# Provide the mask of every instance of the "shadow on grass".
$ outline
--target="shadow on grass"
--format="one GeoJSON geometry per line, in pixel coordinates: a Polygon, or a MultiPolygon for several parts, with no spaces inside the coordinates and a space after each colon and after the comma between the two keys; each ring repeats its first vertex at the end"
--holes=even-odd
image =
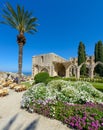
{"type": "MultiPolygon", "coordinates": [[[[18,115],[17,113],[15,116],[13,116],[3,129],[4,130],[10,130],[11,126],[12,128],[13,122],[14,124],[18,115]]],[[[35,130],[39,119],[35,119],[37,120],[33,120],[28,126],[27,125],[25,129],[22,130],[35,130]]],[[[23,124],[19,125],[16,129],[16,130],[20,130],[22,128],[23,124]]]]}

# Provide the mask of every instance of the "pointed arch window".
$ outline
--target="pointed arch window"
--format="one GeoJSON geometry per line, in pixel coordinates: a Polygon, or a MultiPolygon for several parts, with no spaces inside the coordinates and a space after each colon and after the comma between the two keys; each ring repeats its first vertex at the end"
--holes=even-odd
{"type": "Polygon", "coordinates": [[[41,61],[43,64],[44,60],[44,57],[42,55],[41,57],[41,61]]]}

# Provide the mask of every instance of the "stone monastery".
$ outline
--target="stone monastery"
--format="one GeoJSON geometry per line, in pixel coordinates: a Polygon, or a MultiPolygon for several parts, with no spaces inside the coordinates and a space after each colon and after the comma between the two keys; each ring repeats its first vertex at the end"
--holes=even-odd
{"type": "Polygon", "coordinates": [[[94,68],[99,64],[103,65],[103,63],[98,61],[98,62],[95,63],[94,58],[94,56],[87,57],[86,62],[85,62],[78,66],[78,58],[73,58],[69,60],[67,60],[61,57],[54,53],[47,53],[49,54],[44,54],[36,56],[33,56],[32,59],[32,74],[34,77],[37,73],[42,72],[48,72],[50,76],[55,76],[68,77],[75,76],[78,80],[80,77],[80,70],[83,64],[86,64],[86,66],[88,69],[88,76],[92,79],[94,76],[94,68]]]}

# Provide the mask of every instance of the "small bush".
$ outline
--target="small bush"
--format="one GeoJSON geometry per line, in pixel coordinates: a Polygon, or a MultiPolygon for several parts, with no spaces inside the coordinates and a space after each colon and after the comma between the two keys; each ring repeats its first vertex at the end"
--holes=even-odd
{"type": "Polygon", "coordinates": [[[46,80],[46,84],[47,84],[53,80],[57,80],[62,79],[62,77],[56,76],[52,77],[50,77],[46,80]]]}
{"type": "Polygon", "coordinates": [[[46,85],[44,83],[40,83],[35,85],[27,90],[23,95],[21,103],[21,107],[24,108],[25,108],[30,112],[35,112],[39,114],[41,114],[47,117],[56,119],[64,123],[65,124],[67,124],[67,126],[76,130],[103,130],[103,93],[102,93],[94,88],[90,83],[81,81],[74,82],[61,80],[60,79],[58,80],[54,80],[50,82],[46,85]]]}
{"type": "Polygon", "coordinates": [[[25,85],[27,89],[31,87],[33,85],[29,82],[25,82],[21,83],[21,84],[25,85]]]}
{"type": "Polygon", "coordinates": [[[45,83],[47,82],[45,81],[49,78],[49,74],[46,72],[41,72],[37,74],[36,74],[34,78],[36,84],[37,83],[42,83],[40,82],[45,83]]]}

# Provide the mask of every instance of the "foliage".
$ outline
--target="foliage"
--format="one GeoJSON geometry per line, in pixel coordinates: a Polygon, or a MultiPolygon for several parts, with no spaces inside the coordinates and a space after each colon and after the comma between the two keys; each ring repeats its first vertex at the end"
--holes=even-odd
{"type": "MultiPolygon", "coordinates": [[[[102,41],[98,41],[95,45],[95,50],[94,55],[95,53],[95,62],[99,61],[103,62],[103,46],[102,41]]],[[[98,75],[103,76],[103,66],[99,64],[98,64],[95,69],[95,73],[100,74],[98,75]]]]}
{"type": "Polygon", "coordinates": [[[36,84],[37,83],[42,83],[40,82],[45,83],[47,82],[45,81],[49,78],[49,74],[46,72],[41,72],[37,74],[36,74],[34,78],[36,84]]]}
{"type": "Polygon", "coordinates": [[[94,87],[102,92],[103,92],[103,83],[95,82],[91,82],[91,83],[94,87]]]}
{"type": "Polygon", "coordinates": [[[47,100],[43,102],[35,101],[35,105],[31,107],[33,108],[34,112],[41,114],[47,117],[56,119],[62,121],[65,125],[66,123],[68,127],[73,128],[79,130],[102,130],[103,128],[103,104],[100,104],[88,102],[87,103],[82,105],[80,104],[72,104],[65,102],[49,100],[47,100]]]}
{"type": "Polygon", "coordinates": [[[33,17],[31,12],[29,12],[26,10],[25,12],[24,7],[19,7],[21,6],[17,5],[17,10],[15,11],[11,5],[10,3],[6,3],[6,7],[7,8],[3,9],[3,14],[2,16],[4,19],[5,20],[0,23],[6,24],[16,29],[20,32],[24,33],[25,32],[33,34],[33,33],[37,31],[35,27],[38,25],[34,23],[37,21],[37,18],[33,17]]]}
{"type": "Polygon", "coordinates": [[[25,85],[27,88],[30,88],[32,84],[29,82],[22,82],[21,84],[25,85]]]}
{"type": "Polygon", "coordinates": [[[103,128],[103,112],[102,114],[103,108],[103,104],[96,104],[89,102],[85,103],[87,104],[81,105],[75,105],[73,106],[69,104],[66,104],[66,106],[68,109],[68,111],[72,109],[72,113],[74,114],[72,114],[68,117],[65,119],[64,117],[64,122],[73,128],[81,130],[97,130],[101,129],[102,130],[103,128]]]}
{"type": "Polygon", "coordinates": [[[57,79],[61,80],[59,79],[66,81],[73,81],[71,82],[78,81],[85,81],[90,82],[93,86],[94,87],[102,92],[103,92],[103,78],[100,77],[98,78],[91,79],[84,76],[84,78],[80,78],[79,80],[74,77],[64,78],[60,77],[56,76],[58,77],[50,77],[46,80],[46,84],[52,81],[53,80],[59,80],[57,79]]]}
{"type": "Polygon", "coordinates": [[[103,93],[100,92],[93,87],[89,83],[83,82],[75,82],[75,83],[67,81],[59,80],[55,80],[50,82],[46,85],[42,83],[37,84],[30,88],[28,90],[23,96],[22,102],[21,103],[21,107],[25,108],[31,112],[36,112],[50,118],[53,118],[59,120],[68,125],[68,127],[81,130],[92,130],[90,129],[97,130],[102,130],[103,128],[103,103],[102,105],[103,99],[103,93]]]}
{"type": "Polygon", "coordinates": [[[34,100],[44,101],[45,100],[57,100],[65,102],[74,103],[78,103],[83,104],[87,102],[87,101],[94,102],[99,102],[99,103],[103,102],[103,93],[97,90],[90,84],[86,82],[80,82],[80,81],[72,83],[74,82],[72,82],[60,80],[56,80],[49,82],[46,86],[44,83],[40,83],[35,85],[27,90],[27,91],[23,96],[22,104],[24,105],[21,105],[28,108],[28,106],[32,104],[34,100]]]}
{"type": "Polygon", "coordinates": [[[18,4],[16,10],[14,10],[14,9],[11,5],[11,4],[7,2],[5,8],[3,10],[3,14],[2,16],[4,20],[1,22],[0,23],[8,25],[17,30],[18,30],[19,34],[18,36],[17,34],[17,40],[19,47],[19,51],[18,66],[18,75],[19,73],[18,83],[20,83],[20,79],[22,72],[22,62],[23,50],[23,46],[26,42],[26,39],[24,35],[25,31],[27,33],[34,34],[34,32],[37,32],[36,26],[38,25],[35,23],[37,20],[37,18],[32,16],[32,13],[27,11],[28,10],[24,10],[24,7],[20,7],[18,4]]]}
{"type": "MultiPolygon", "coordinates": [[[[85,46],[82,42],[80,42],[78,48],[78,65],[79,65],[84,62],[86,61],[86,57],[85,46]]],[[[86,75],[86,65],[84,64],[81,68],[80,74],[82,75],[86,75]]]]}
{"type": "Polygon", "coordinates": [[[62,77],[56,76],[52,77],[49,77],[46,81],[45,83],[48,84],[50,81],[55,80],[62,79],[62,77]]]}

